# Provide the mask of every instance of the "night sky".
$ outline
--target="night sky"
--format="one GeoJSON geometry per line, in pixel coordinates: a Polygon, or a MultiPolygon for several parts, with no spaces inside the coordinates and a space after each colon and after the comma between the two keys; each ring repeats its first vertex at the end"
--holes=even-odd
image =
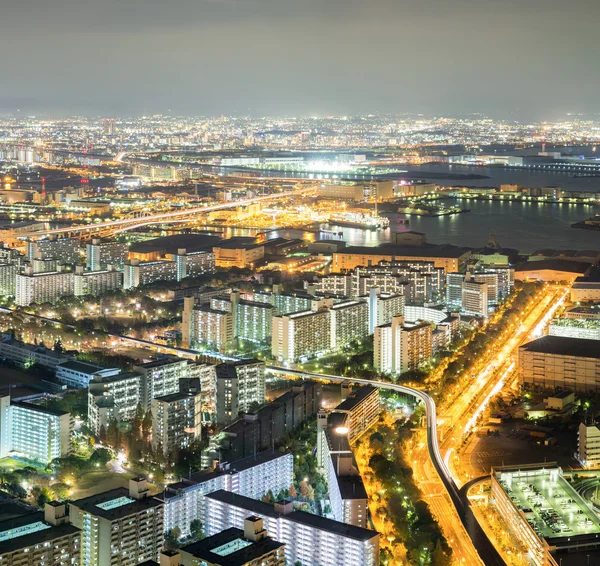
{"type": "Polygon", "coordinates": [[[193,114],[316,115],[380,112],[458,115],[480,111],[493,117],[525,120],[563,118],[567,112],[600,113],[600,0],[93,0],[0,0],[0,48],[1,58],[0,111],[55,114],[119,115],[153,113],[193,114]]]}

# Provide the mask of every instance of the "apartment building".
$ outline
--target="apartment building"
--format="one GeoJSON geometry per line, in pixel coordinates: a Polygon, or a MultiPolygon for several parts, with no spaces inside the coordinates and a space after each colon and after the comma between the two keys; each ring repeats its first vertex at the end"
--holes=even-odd
{"type": "Polygon", "coordinates": [[[92,295],[96,296],[111,290],[119,289],[123,287],[123,273],[114,269],[99,271],[84,271],[83,266],[77,266],[73,276],[74,286],[73,292],[75,296],[79,296],[92,295]]]}
{"type": "Polygon", "coordinates": [[[589,468],[597,468],[600,464],[600,428],[595,424],[587,424],[582,422],[579,426],[578,433],[578,443],[577,458],[582,466],[589,468]]]}
{"type": "Polygon", "coordinates": [[[41,239],[27,242],[27,258],[31,261],[35,259],[55,259],[59,265],[74,264],[78,264],[81,257],[81,243],[79,239],[71,238],[58,238],[55,236],[50,236],[46,239],[41,239]]]}
{"type": "Polygon", "coordinates": [[[174,450],[188,448],[194,440],[201,437],[202,404],[200,391],[181,391],[152,399],[151,403],[152,419],[152,442],[154,450],[161,449],[165,456],[172,454],[174,450]]]}
{"type": "Polygon", "coordinates": [[[401,294],[382,293],[378,287],[370,289],[369,298],[369,334],[373,334],[375,326],[380,326],[386,324],[391,323],[393,316],[404,315],[405,303],[405,297],[401,294]]]}
{"type": "Polygon", "coordinates": [[[354,340],[360,340],[369,335],[369,304],[365,301],[345,301],[333,305],[330,309],[330,320],[331,324],[330,339],[330,348],[334,351],[340,349],[354,340]]]}
{"type": "Polygon", "coordinates": [[[106,430],[110,421],[114,419],[118,421],[132,419],[135,415],[137,407],[142,401],[142,377],[139,373],[130,372],[109,376],[94,376],[88,387],[88,425],[95,435],[99,434],[102,429],[106,430]]]}
{"type": "Polygon", "coordinates": [[[168,257],[175,262],[177,267],[177,282],[187,277],[195,277],[209,273],[214,273],[215,269],[215,253],[203,250],[187,252],[186,248],[178,249],[177,254],[168,257]]]}
{"type": "Polygon", "coordinates": [[[196,305],[193,297],[184,298],[184,309],[182,319],[182,341],[184,346],[203,345],[217,351],[224,351],[232,345],[235,334],[233,313],[222,310],[216,310],[205,304],[196,305]]]}
{"type": "Polygon", "coordinates": [[[35,303],[54,302],[58,299],[65,296],[69,296],[74,294],[74,274],[70,272],[59,271],[55,272],[39,273],[33,273],[32,267],[26,267],[24,273],[16,275],[16,280],[15,301],[18,306],[26,306],[35,303]]]}
{"type": "Polygon", "coordinates": [[[86,245],[86,269],[92,271],[99,271],[106,270],[108,266],[112,266],[118,269],[122,269],[128,254],[128,248],[126,244],[114,241],[103,241],[99,239],[93,239],[90,243],[86,245]]]}
{"type": "Polygon", "coordinates": [[[145,479],[137,479],[129,480],[129,489],[120,488],[71,502],[69,512],[71,521],[81,532],[81,566],[130,566],[150,561],[157,561],[164,542],[164,502],[150,495],[145,479]]]}
{"type": "Polygon", "coordinates": [[[280,362],[295,362],[299,360],[306,359],[328,352],[331,348],[331,311],[326,309],[315,311],[306,311],[273,317],[272,355],[280,362]]]}
{"type": "Polygon", "coordinates": [[[350,565],[375,566],[379,565],[379,533],[305,512],[293,510],[293,503],[289,501],[279,502],[273,505],[221,490],[206,495],[203,522],[206,532],[210,536],[226,528],[242,528],[246,517],[253,515],[263,519],[266,528],[273,538],[285,544],[286,561],[292,565],[298,560],[305,566],[315,566],[325,564],[329,566],[346,566],[350,565]]]}
{"type": "Polygon", "coordinates": [[[224,423],[236,418],[241,414],[249,412],[251,406],[264,403],[266,396],[265,373],[265,363],[258,360],[250,359],[231,363],[224,363],[216,366],[216,412],[217,422],[224,423]]]}
{"type": "Polygon", "coordinates": [[[489,309],[488,290],[488,284],[487,282],[473,280],[471,276],[463,282],[461,288],[461,302],[462,304],[461,313],[465,315],[483,318],[487,318],[489,309]]]}
{"type": "Polygon", "coordinates": [[[177,281],[177,266],[176,262],[159,260],[149,261],[141,261],[138,259],[130,259],[125,262],[124,267],[124,273],[123,288],[126,289],[134,288],[142,285],[146,285],[158,281],[177,281]]]}
{"type": "Polygon", "coordinates": [[[6,566],[75,565],[80,563],[81,541],[81,530],[70,524],[65,503],[52,502],[46,504],[44,511],[30,513],[4,520],[0,522],[0,554],[2,564],[6,566]]]}
{"type": "Polygon", "coordinates": [[[163,358],[139,365],[133,366],[133,371],[140,375],[140,402],[144,411],[150,410],[152,399],[159,397],[178,393],[180,389],[179,383],[180,379],[188,377],[188,369],[189,365],[187,360],[173,356],[163,358]]]}
{"type": "Polygon", "coordinates": [[[10,296],[14,296],[16,292],[16,277],[20,270],[20,267],[16,265],[8,263],[0,263],[0,295],[10,296]]]}
{"type": "Polygon", "coordinates": [[[375,327],[374,338],[374,366],[377,371],[388,373],[403,373],[407,371],[416,369],[425,363],[431,358],[433,350],[432,335],[432,324],[428,322],[405,323],[403,316],[393,317],[391,324],[375,327]]]}
{"type": "Polygon", "coordinates": [[[54,459],[66,457],[71,454],[71,437],[73,430],[73,419],[68,412],[52,410],[32,403],[11,401],[9,395],[0,396],[0,457],[11,455],[46,465],[54,459]]]}
{"type": "Polygon", "coordinates": [[[224,530],[214,535],[180,549],[181,566],[286,566],[285,555],[285,544],[270,538],[263,526],[263,520],[258,517],[250,516],[244,520],[243,529],[232,528],[224,530]]]}
{"type": "Polygon", "coordinates": [[[206,494],[221,490],[227,491],[253,499],[260,499],[270,491],[275,494],[290,488],[294,480],[293,455],[271,450],[256,453],[246,458],[232,462],[217,463],[214,468],[194,473],[177,483],[168,485],[164,493],[165,511],[165,533],[178,526],[184,538],[190,534],[190,524],[193,520],[202,518],[204,514],[204,498],[206,494]]]}

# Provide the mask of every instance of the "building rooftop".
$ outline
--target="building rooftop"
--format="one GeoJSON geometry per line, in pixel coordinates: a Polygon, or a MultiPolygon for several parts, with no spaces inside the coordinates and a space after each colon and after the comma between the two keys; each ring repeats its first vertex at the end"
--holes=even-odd
{"type": "Polygon", "coordinates": [[[181,358],[174,356],[170,356],[168,357],[162,358],[145,363],[141,364],[137,364],[135,367],[145,369],[152,369],[166,366],[177,363],[188,362],[181,358]]]}
{"type": "MultiPolygon", "coordinates": [[[[273,450],[259,452],[252,456],[229,463],[227,462],[221,463],[218,468],[211,470],[204,470],[192,474],[187,478],[179,482],[172,484],[168,484],[167,489],[171,492],[187,488],[193,485],[205,482],[222,475],[239,473],[265,463],[281,458],[285,457],[290,453],[285,453],[273,450]]],[[[167,498],[176,496],[172,493],[166,493],[165,496],[167,498]]]]}
{"type": "Polygon", "coordinates": [[[44,512],[34,512],[0,522],[0,556],[19,549],[33,546],[56,539],[57,538],[79,533],[79,529],[68,523],[56,526],[50,525],[44,521],[44,512]]]}
{"type": "Polygon", "coordinates": [[[525,262],[515,267],[515,272],[538,271],[547,270],[561,271],[569,273],[573,273],[584,274],[588,271],[590,267],[589,263],[580,262],[561,259],[548,259],[544,260],[525,262]]]}
{"type": "Polygon", "coordinates": [[[12,401],[11,404],[13,406],[21,407],[25,409],[49,415],[58,416],[68,415],[69,413],[67,411],[63,411],[52,409],[47,408],[40,405],[35,404],[22,401],[12,401]]]}
{"type": "Polygon", "coordinates": [[[222,566],[243,566],[285,546],[284,544],[268,537],[258,541],[251,541],[244,538],[244,530],[235,528],[229,528],[217,534],[182,548],[181,552],[188,553],[202,561],[212,564],[218,564],[222,566]]]}
{"type": "Polygon", "coordinates": [[[131,245],[129,251],[135,253],[146,253],[159,252],[176,254],[179,249],[186,249],[187,253],[197,251],[208,250],[221,241],[220,237],[212,235],[208,235],[193,233],[195,234],[179,234],[157,238],[142,242],[135,243],[131,245]]]}
{"type": "Polygon", "coordinates": [[[295,523],[311,527],[334,534],[343,536],[357,540],[366,541],[379,536],[378,532],[336,521],[302,511],[293,511],[285,515],[276,512],[274,505],[222,490],[205,495],[204,497],[247,510],[251,514],[255,514],[262,516],[277,518],[284,517],[288,520],[295,523]]]}
{"type": "Polygon", "coordinates": [[[57,368],[63,368],[68,369],[82,373],[93,374],[98,372],[110,368],[105,368],[91,363],[74,360],[69,360],[59,364],[57,368]]]}
{"type": "Polygon", "coordinates": [[[344,401],[333,410],[336,411],[350,411],[353,409],[367,398],[378,390],[374,387],[369,385],[365,385],[356,390],[344,401]]]}
{"type": "Polygon", "coordinates": [[[110,491],[90,496],[76,501],[71,504],[93,515],[112,521],[159,506],[163,505],[163,502],[153,496],[148,496],[141,499],[131,499],[129,490],[125,488],[119,488],[110,491]]]}
{"type": "Polygon", "coordinates": [[[496,468],[492,472],[501,487],[540,538],[548,540],[552,539],[551,545],[560,546],[561,539],[573,541],[574,537],[600,534],[600,520],[588,504],[573,488],[563,476],[559,468],[550,465],[549,468],[526,466],[522,469],[515,467],[496,468]]]}
{"type": "Polygon", "coordinates": [[[548,335],[537,339],[527,343],[519,348],[522,350],[539,353],[588,358],[600,359],[600,350],[597,340],[589,339],[567,337],[553,336],[548,335]]]}
{"type": "Polygon", "coordinates": [[[376,247],[360,246],[351,246],[335,253],[344,254],[385,255],[416,257],[454,258],[458,259],[467,253],[470,253],[470,249],[449,245],[437,245],[429,244],[421,246],[404,246],[392,244],[384,244],[376,247]]]}

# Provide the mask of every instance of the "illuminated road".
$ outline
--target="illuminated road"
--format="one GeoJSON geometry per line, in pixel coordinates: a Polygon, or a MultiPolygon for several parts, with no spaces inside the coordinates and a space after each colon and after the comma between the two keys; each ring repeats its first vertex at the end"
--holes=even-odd
{"type": "MultiPolygon", "coordinates": [[[[426,424],[428,456],[427,460],[433,463],[436,472],[443,485],[439,500],[445,496],[448,500],[446,506],[450,506],[453,522],[459,526],[460,537],[452,540],[450,536],[445,532],[456,558],[463,562],[462,558],[469,559],[465,564],[471,565],[504,566],[504,562],[477,524],[473,525],[474,531],[472,535],[477,541],[479,554],[475,549],[461,521],[466,521],[463,502],[460,492],[443,458],[439,447],[437,427],[436,405],[432,397],[426,392],[401,385],[380,381],[309,372],[275,366],[267,366],[267,370],[272,373],[276,373],[337,382],[348,382],[374,386],[386,390],[412,396],[423,402],[426,410],[426,424]],[[480,555],[484,558],[483,562],[480,555]]],[[[437,502],[428,498],[427,501],[435,511],[437,502]]]]}
{"type": "Polygon", "coordinates": [[[50,235],[88,233],[109,231],[114,232],[121,232],[147,225],[157,223],[173,223],[186,221],[191,216],[237,207],[301,195],[314,191],[313,187],[263,196],[259,196],[248,199],[228,202],[214,205],[145,216],[141,218],[132,218],[88,225],[80,225],[28,233],[18,234],[18,238],[37,238],[50,235]]]}

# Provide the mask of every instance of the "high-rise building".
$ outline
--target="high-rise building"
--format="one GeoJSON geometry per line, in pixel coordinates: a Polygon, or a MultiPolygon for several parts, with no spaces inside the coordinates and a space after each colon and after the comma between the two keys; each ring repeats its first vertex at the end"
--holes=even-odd
{"type": "Polygon", "coordinates": [[[186,390],[155,398],[151,401],[152,419],[152,443],[155,450],[161,449],[166,457],[175,450],[188,448],[195,439],[201,438],[201,391],[187,391],[186,390]]]}
{"type": "Polygon", "coordinates": [[[213,309],[208,305],[195,305],[194,297],[184,298],[184,308],[182,320],[182,341],[184,346],[203,345],[213,350],[224,351],[231,346],[234,338],[234,332],[233,313],[225,311],[213,309]]]}
{"type": "Polygon", "coordinates": [[[141,385],[142,375],[131,372],[105,377],[96,375],[89,384],[88,391],[88,425],[94,434],[98,435],[103,428],[106,432],[110,420],[130,420],[134,417],[138,404],[142,403],[141,385]]]}
{"type": "Polygon", "coordinates": [[[371,288],[369,295],[369,334],[373,334],[375,327],[390,323],[393,316],[404,315],[404,296],[400,294],[394,294],[382,293],[379,288],[371,288]]]}
{"type": "Polygon", "coordinates": [[[10,518],[0,522],[0,555],[5,566],[14,566],[75,565],[80,564],[81,543],[81,530],[70,524],[65,503],[51,502],[45,505],[44,512],[34,512],[10,518]]]}
{"type": "Polygon", "coordinates": [[[135,565],[150,561],[156,561],[163,546],[164,536],[164,502],[150,495],[145,479],[132,479],[129,483],[129,489],[120,488],[71,502],[69,512],[71,521],[81,532],[81,566],[118,566],[135,565]]]}
{"type": "Polygon", "coordinates": [[[54,302],[58,299],[65,296],[69,296],[74,294],[74,274],[69,272],[64,272],[34,273],[30,267],[25,269],[24,274],[17,274],[16,279],[16,304],[20,306],[26,306],[35,303],[54,302]]]}
{"type": "Polygon", "coordinates": [[[42,406],[24,402],[11,402],[9,396],[1,396],[0,401],[0,458],[11,454],[46,465],[56,458],[63,458],[71,455],[71,436],[73,429],[73,421],[71,415],[67,412],[48,409],[42,406]]]}
{"type": "Polygon", "coordinates": [[[233,319],[234,337],[239,339],[246,340],[257,343],[261,343],[268,339],[270,340],[272,333],[272,320],[274,309],[272,305],[264,302],[250,301],[241,299],[239,291],[234,291],[227,295],[221,295],[211,298],[210,304],[212,309],[231,313],[233,319]]]}
{"type": "Polygon", "coordinates": [[[465,279],[464,273],[446,273],[446,302],[448,310],[460,310],[462,307],[462,285],[465,279]]]}
{"type": "Polygon", "coordinates": [[[113,269],[101,271],[84,271],[83,266],[77,266],[73,277],[74,283],[74,295],[79,296],[92,295],[97,296],[108,291],[122,288],[123,284],[123,273],[113,269]]]}
{"type": "Polygon", "coordinates": [[[172,261],[165,261],[159,260],[142,262],[137,259],[126,260],[124,267],[124,280],[123,285],[124,289],[129,289],[159,281],[173,281],[177,280],[177,263],[172,261]]]}
{"type": "Polygon", "coordinates": [[[283,490],[288,490],[294,481],[293,454],[270,450],[255,453],[246,458],[232,462],[219,463],[213,468],[194,473],[175,484],[168,485],[164,493],[165,509],[165,533],[175,527],[179,528],[183,537],[189,536],[191,522],[196,519],[202,519],[204,512],[204,495],[219,490],[229,491],[253,499],[260,499],[269,491],[276,495],[283,490]]]}
{"type": "Polygon", "coordinates": [[[217,385],[216,394],[216,410],[217,422],[222,423],[237,418],[239,414],[249,412],[251,406],[264,403],[266,397],[265,374],[265,363],[257,360],[243,360],[233,363],[226,363],[217,365],[216,370],[217,385]]]}
{"type": "Polygon", "coordinates": [[[412,324],[404,322],[404,316],[393,317],[391,324],[376,327],[374,335],[374,366],[377,371],[388,373],[403,373],[407,371],[416,369],[428,361],[432,355],[432,325],[428,322],[419,322],[412,324]]]}
{"type": "Polygon", "coordinates": [[[112,266],[118,269],[122,269],[127,257],[128,249],[126,244],[114,241],[104,241],[97,239],[93,239],[91,243],[86,245],[86,269],[93,271],[99,271],[107,269],[108,266],[112,266]]]}
{"type": "Polygon", "coordinates": [[[177,268],[177,282],[187,277],[194,277],[208,273],[214,273],[215,269],[215,255],[213,252],[203,251],[188,252],[184,249],[179,249],[177,253],[172,259],[176,262],[177,268]]]}
{"type": "Polygon", "coordinates": [[[152,400],[158,397],[178,393],[180,389],[180,380],[184,378],[188,377],[188,361],[184,359],[173,356],[168,357],[141,364],[133,367],[133,371],[141,376],[140,385],[140,402],[144,411],[150,410],[152,400]]]}
{"type": "Polygon", "coordinates": [[[273,505],[221,490],[206,495],[203,522],[206,533],[210,536],[219,532],[225,528],[242,528],[246,517],[253,515],[263,519],[265,526],[272,537],[285,544],[286,561],[290,564],[300,561],[304,566],[316,566],[324,563],[330,566],[346,566],[350,565],[375,566],[379,565],[379,533],[305,512],[293,510],[293,503],[289,501],[279,502],[273,505]]]}
{"type": "Polygon", "coordinates": [[[10,296],[14,296],[16,292],[16,278],[20,268],[16,265],[8,263],[0,263],[0,295],[10,296]]]}
{"type": "Polygon", "coordinates": [[[597,468],[600,463],[600,428],[595,423],[593,424],[580,423],[578,431],[578,444],[577,457],[582,466],[590,468],[597,468]]]}
{"type": "Polygon", "coordinates": [[[179,550],[182,566],[286,566],[285,553],[285,544],[270,538],[263,526],[263,519],[251,516],[244,520],[244,529],[230,528],[200,541],[184,547],[179,550]]]}
{"type": "Polygon", "coordinates": [[[483,318],[487,318],[488,314],[488,284],[484,282],[480,282],[470,279],[466,279],[462,284],[462,314],[483,318]]]}
{"type": "Polygon", "coordinates": [[[333,305],[330,309],[330,320],[331,324],[330,339],[330,348],[334,351],[340,349],[354,340],[360,340],[369,335],[369,304],[365,301],[345,301],[333,305]]]}
{"type": "Polygon", "coordinates": [[[80,251],[82,246],[78,239],[70,238],[58,238],[51,236],[47,239],[43,239],[27,242],[27,256],[30,261],[37,259],[56,259],[59,265],[74,264],[79,264],[81,257],[80,251]]]}
{"type": "Polygon", "coordinates": [[[322,353],[328,352],[331,347],[331,314],[328,308],[316,311],[306,311],[273,317],[272,355],[280,362],[293,362],[304,359],[308,359],[322,353]]]}

